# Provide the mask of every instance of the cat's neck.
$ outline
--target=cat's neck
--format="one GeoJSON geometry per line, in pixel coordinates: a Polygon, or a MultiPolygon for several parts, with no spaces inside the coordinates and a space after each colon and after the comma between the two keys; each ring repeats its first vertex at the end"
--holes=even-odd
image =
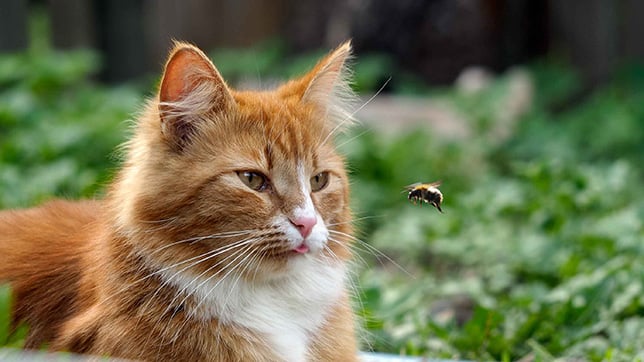
{"type": "Polygon", "coordinates": [[[160,315],[173,318],[180,313],[182,317],[200,323],[218,323],[226,327],[249,331],[265,342],[275,355],[284,357],[286,361],[305,361],[313,337],[322,326],[334,307],[341,303],[347,275],[346,264],[315,260],[327,256],[299,256],[293,259],[281,277],[269,280],[259,278],[254,280],[234,273],[208,278],[177,268],[169,268],[136,251],[136,236],[120,237],[111,239],[112,261],[118,274],[110,278],[114,281],[112,293],[132,293],[125,298],[117,298],[120,308],[139,309],[130,311],[134,315],[146,314],[146,309],[156,309],[160,315]],[[129,286],[128,291],[120,290],[125,286],[129,286]]]}

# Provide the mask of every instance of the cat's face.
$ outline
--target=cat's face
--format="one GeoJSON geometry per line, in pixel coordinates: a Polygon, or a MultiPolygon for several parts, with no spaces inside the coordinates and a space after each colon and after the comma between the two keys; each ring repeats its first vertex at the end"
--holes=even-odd
{"type": "Polygon", "coordinates": [[[343,161],[333,147],[333,133],[348,120],[337,91],[347,86],[343,74],[350,48],[347,43],[325,58],[307,75],[270,92],[235,92],[228,88],[210,61],[196,48],[179,44],[171,56],[165,71],[158,102],[151,104],[128,147],[128,160],[113,191],[112,207],[117,210],[117,221],[123,232],[136,235],[144,241],[135,246],[161,267],[174,265],[173,270],[184,270],[193,275],[206,277],[231,273],[247,278],[277,278],[296,270],[298,264],[310,262],[341,263],[349,259],[350,212],[348,202],[348,183],[343,161]]]}

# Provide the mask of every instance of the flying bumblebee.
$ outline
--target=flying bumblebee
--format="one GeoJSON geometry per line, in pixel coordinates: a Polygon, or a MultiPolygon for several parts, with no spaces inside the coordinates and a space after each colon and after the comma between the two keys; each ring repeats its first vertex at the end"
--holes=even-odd
{"type": "Polygon", "coordinates": [[[406,186],[405,188],[408,193],[408,199],[415,205],[418,201],[422,206],[422,202],[425,202],[437,208],[438,211],[442,213],[441,204],[443,201],[443,196],[438,187],[442,184],[439,180],[438,182],[426,183],[416,183],[406,186]]]}

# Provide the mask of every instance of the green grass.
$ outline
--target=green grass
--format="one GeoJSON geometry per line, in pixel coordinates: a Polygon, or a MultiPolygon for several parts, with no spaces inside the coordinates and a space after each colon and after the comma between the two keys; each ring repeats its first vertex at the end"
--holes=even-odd
{"type": "MultiPolygon", "coordinates": [[[[463,140],[445,140],[425,129],[391,137],[358,128],[339,141],[352,171],[352,197],[361,239],[389,256],[394,262],[367,253],[361,254],[366,264],[360,267],[357,279],[361,289],[357,310],[362,318],[368,345],[378,351],[475,360],[515,360],[529,355],[544,362],[557,357],[580,357],[587,360],[631,361],[644,358],[644,195],[641,190],[644,179],[644,72],[636,66],[624,70],[614,81],[563,111],[552,111],[581,87],[573,70],[547,61],[529,68],[536,85],[534,105],[505,139],[495,136],[500,100],[509,93],[507,79],[503,76],[484,92],[468,96],[448,89],[432,93],[459,108],[476,136],[463,140]],[[413,207],[401,191],[407,183],[443,180],[444,215],[429,207],[413,207]]],[[[32,50],[23,54],[0,57],[0,208],[31,206],[53,197],[99,197],[119,161],[114,148],[125,139],[129,125],[143,98],[141,89],[131,86],[108,88],[87,81],[87,76],[96,70],[97,59],[91,52],[55,53],[43,50],[32,50]]],[[[250,77],[271,73],[275,45],[239,57],[223,52],[212,54],[226,77],[243,78],[244,69],[225,59],[247,59],[250,77]]],[[[367,81],[387,75],[388,59],[375,56],[355,72],[363,78],[361,89],[374,91],[380,84],[367,81]]],[[[7,289],[0,289],[0,344],[16,345],[20,339],[9,339],[6,325],[8,302],[7,289]]],[[[283,67],[274,71],[277,78],[298,70],[283,67]]],[[[423,89],[412,83],[399,89],[423,89]]]]}

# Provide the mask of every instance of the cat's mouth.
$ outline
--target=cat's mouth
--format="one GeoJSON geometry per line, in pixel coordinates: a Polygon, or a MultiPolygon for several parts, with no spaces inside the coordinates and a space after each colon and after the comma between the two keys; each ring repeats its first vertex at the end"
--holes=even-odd
{"type": "Polygon", "coordinates": [[[283,249],[272,254],[273,257],[279,259],[284,259],[282,258],[289,259],[295,257],[307,255],[314,253],[316,249],[312,247],[306,242],[301,242],[300,244],[294,247],[290,247],[286,249],[283,249]]]}
{"type": "Polygon", "coordinates": [[[301,242],[300,244],[294,247],[285,245],[276,246],[269,249],[270,251],[264,254],[267,259],[286,259],[300,255],[305,255],[313,252],[311,247],[305,242],[301,242]]]}
{"type": "Polygon", "coordinates": [[[301,243],[300,245],[293,249],[291,250],[295,253],[300,254],[305,254],[309,252],[310,250],[309,246],[304,243],[301,243]]]}

